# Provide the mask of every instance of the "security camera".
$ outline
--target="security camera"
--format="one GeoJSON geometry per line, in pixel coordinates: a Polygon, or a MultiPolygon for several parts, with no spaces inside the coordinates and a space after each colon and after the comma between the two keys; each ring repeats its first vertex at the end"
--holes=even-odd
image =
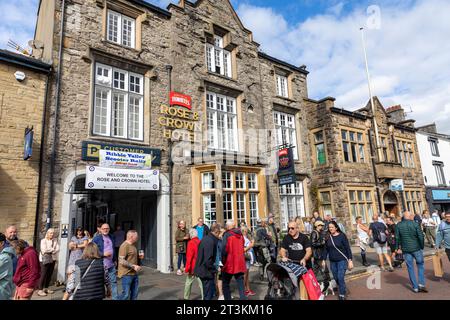
{"type": "Polygon", "coordinates": [[[20,71],[16,71],[14,74],[14,75],[16,79],[17,80],[21,82],[24,80],[25,80],[26,76],[24,72],[20,71]]]}

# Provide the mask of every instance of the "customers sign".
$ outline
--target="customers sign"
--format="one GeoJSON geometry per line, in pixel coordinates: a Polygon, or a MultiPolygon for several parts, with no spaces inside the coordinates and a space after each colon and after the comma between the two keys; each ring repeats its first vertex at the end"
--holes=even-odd
{"type": "Polygon", "coordinates": [[[170,105],[173,106],[180,106],[186,108],[190,110],[192,109],[191,101],[192,101],[190,96],[186,95],[171,91],[170,94],[170,105]]]}

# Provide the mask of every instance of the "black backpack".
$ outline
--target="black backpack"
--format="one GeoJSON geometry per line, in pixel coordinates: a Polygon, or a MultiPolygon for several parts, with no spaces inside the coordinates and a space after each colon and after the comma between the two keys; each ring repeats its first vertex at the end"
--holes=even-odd
{"type": "Polygon", "coordinates": [[[377,226],[377,224],[373,224],[373,229],[372,227],[373,235],[373,240],[378,243],[381,244],[385,244],[387,241],[387,236],[385,232],[380,231],[380,230],[377,226]]]}

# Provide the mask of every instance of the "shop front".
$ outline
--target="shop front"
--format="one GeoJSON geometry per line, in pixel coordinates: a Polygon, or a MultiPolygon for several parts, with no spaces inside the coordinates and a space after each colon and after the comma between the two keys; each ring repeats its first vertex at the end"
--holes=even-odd
{"type": "Polygon", "coordinates": [[[440,212],[449,212],[450,210],[450,188],[427,188],[427,199],[429,207],[431,211],[437,210],[440,212]]]}

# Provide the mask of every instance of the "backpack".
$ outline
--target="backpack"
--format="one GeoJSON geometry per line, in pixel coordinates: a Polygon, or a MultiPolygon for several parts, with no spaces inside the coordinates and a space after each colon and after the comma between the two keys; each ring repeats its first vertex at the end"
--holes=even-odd
{"type": "Polygon", "coordinates": [[[387,241],[387,234],[386,236],[385,232],[381,232],[379,228],[378,228],[376,224],[374,224],[372,229],[373,231],[373,237],[374,241],[380,244],[385,244],[387,241]]]}

